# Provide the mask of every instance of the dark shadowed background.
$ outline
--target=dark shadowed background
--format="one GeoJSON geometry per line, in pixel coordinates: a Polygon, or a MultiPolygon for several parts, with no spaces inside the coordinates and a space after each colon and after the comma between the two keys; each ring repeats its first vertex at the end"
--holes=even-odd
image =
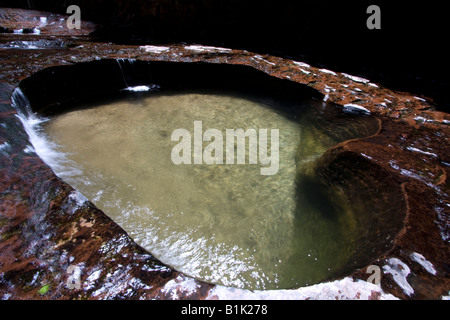
{"type": "Polygon", "coordinates": [[[81,7],[82,19],[97,22],[102,26],[94,33],[102,40],[123,43],[136,43],[161,44],[175,42],[196,43],[246,49],[300,60],[314,65],[365,77],[391,88],[433,98],[440,109],[450,109],[450,103],[446,95],[450,89],[448,53],[449,26],[446,2],[376,1],[346,1],[226,0],[69,0],[0,0],[0,7],[18,7],[64,13],[69,5],[75,4],[81,7]],[[381,30],[370,30],[366,27],[367,7],[373,3],[381,8],[381,30]]]}

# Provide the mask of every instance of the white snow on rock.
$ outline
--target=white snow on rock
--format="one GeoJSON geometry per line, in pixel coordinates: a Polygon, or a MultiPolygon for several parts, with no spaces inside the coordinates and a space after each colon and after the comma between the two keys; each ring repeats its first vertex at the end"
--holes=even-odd
{"type": "Polygon", "coordinates": [[[360,112],[368,114],[372,113],[370,111],[364,107],[357,104],[348,104],[344,105],[344,111],[356,112],[360,112]]]}
{"type": "Polygon", "coordinates": [[[373,160],[373,158],[363,153],[361,153],[362,156],[370,160],[373,160]]]}
{"type": "Polygon", "coordinates": [[[350,79],[353,81],[361,83],[368,83],[371,81],[369,80],[364,78],[351,75],[345,73],[341,73],[341,74],[350,79]]]}
{"type": "Polygon", "coordinates": [[[319,71],[323,72],[321,73],[326,73],[334,75],[338,75],[336,73],[330,70],[326,69],[319,69],[319,71]]]}
{"type": "Polygon", "coordinates": [[[160,46],[148,45],[144,45],[146,46],[140,46],[140,49],[142,49],[146,51],[146,52],[153,53],[162,53],[166,51],[170,50],[170,47],[160,46]]]}
{"type": "Polygon", "coordinates": [[[305,70],[301,68],[300,67],[300,71],[304,73],[305,74],[310,74],[311,72],[305,70]]]}
{"type": "Polygon", "coordinates": [[[439,186],[434,185],[432,182],[428,181],[424,178],[417,174],[409,170],[404,169],[400,169],[400,174],[408,177],[414,179],[418,180],[422,182],[428,186],[434,189],[439,192],[439,186]]]}
{"type": "Polygon", "coordinates": [[[414,117],[414,120],[419,121],[428,122],[432,121],[430,120],[420,116],[416,116],[418,117],[414,117]]]}
{"type": "Polygon", "coordinates": [[[308,68],[312,67],[310,65],[303,62],[292,61],[293,63],[301,67],[308,68]]]}
{"type": "Polygon", "coordinates": [[[263,57],[259,55],[254,55],[256,56],[252,57],[253,60],[257,60],[256,59],[264,62],[271,65],[276,65],[276,64],[265,59],[263,57]]]}
{"type": "Polygon", "coordinates": [[[229,52],[233,49],[219,47],[209,46],[194,45],[184,46],[185,49],[200,52],[207,51],[224,52],[229,52]]]}
{"type": "Polygon", "coordinates": [[[423,153],[421,154],[429,155],[435,157],[439,157],[434,153],[432,153],[424,151],[414,147],[407,147],[407,150],[414,152],[423,153]]]}
{"type": "Polygon", "coordinates": [[[418,253],[414,252],[409,256],[413,259],[413,260],[420,264],[426,271],[433,275],[436,275],[436,270],[433,265],[433,264],[426,260],[424,256],[418,253]]]}
{"type": "Polygon", "coordinates": [[[414,293],[414,289],[410,285],[407,280],[407,276],[408,276],[410,272],[410,268],[398,258],[391,258],[387,260],[387,264],[383,266],[383,273],[387,274],[387,273],[392,275],[394,281],[396,282],[406,295],[410,296],[414,293]]]}

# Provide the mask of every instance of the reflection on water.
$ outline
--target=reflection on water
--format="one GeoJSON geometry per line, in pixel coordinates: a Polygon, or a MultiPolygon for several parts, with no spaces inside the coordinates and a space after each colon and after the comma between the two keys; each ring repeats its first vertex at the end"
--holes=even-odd
{"type": "Polygon", "coordinates": [[[81,192],[108,215],[123,227],[135,241],[165,263],[187,274],[208,282],[253,289],[289,288],[320,282],[336,274],[351,256],[345,231],[352,222],[352,213],[343,212],[339,201],[332,198],[315,179],[312,168],[315,162],[326,149],[340,141],[371,133],[364,132],[366,117],[346,114],[334,106],[314,101],[298,103],[280,103],[272,100],[233,94],[197,92],[181,92],[169,94],[154,93],[141,99],[127,99],[109,104],[75,110],[55,117],[44,125],[45,134],[65,156],[54,169],[58,175],[81,192]],[[276,175],[266,176],[260,174],[261,165],[237,164],[209,165],[205,164],[175,165],[171,160],[171,150],[177,143],[170,140],[174,129],[184,128],[193,133],[193,121],[202,121],[204,128],[214,128],[223,132],[227,129],[279,129],[279,169],[276,175]]]}

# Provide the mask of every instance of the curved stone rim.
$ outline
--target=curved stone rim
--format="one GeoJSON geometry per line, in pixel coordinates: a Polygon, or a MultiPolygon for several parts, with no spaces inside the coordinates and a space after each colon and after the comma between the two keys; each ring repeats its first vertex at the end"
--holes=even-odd
{"type": "MultiPolygon", "coordinates": [[[[432,111],[432,105],[421,98],[405,93],[394,92],[364,79],[323,69],[315,68],[302,63],[265,55],[258,55],[245,51],[211,47],[189,46],[178,45],[161,47],[150,46],[132,47],[116,46],[116,53],[113,45],[97,44],[108,53],[101,58],[119,58],[150,59],[170,61],[199,61],[219,63],[230,63],[250,65],[271,75],[302,83],[314,88],[323,94],[325,99],[346,107],[360,109],[362,107],[382,119],[383,132],[373,137],[356,141],[350,141],[334,148],[345,148],[378,163],[389,164],[391,170],[404,181],[402,185],[407,195],[409,213],[404,231],[397,239],[395,247],[388,256],[382,257],[373,263],[380,265],[387,275],[386,280],[382,287],[386,292],[392,293],[401,298],[439,297],[446,293],[449,287],[448,274],[442,261],[448,256],[444,255],[441,259],[432,259],[436,271],[432,278],[423,269],[422,263],[418,265],[412,257],[417,257],[415,248],[420,248],[410,229],[418,229],[414,220],[421,220],[414,207],[427,208],[412,196],[425,187],[427,194],[437,202],[448,203],[448,197],[441,194],[438,198],[432,193],[445,184],[447,168],[440,168],[445,174],[436,181],[430,182],[414,173],[407,160],[402,159],[403,149],[398,148],[387,158],[384,152],[390,147],[385,145],[400,137],[396,130],[399,126],[412,136],[415,134],[414,130],[424,132],[437,127],[448,134],[448,114],[432,111]],[[435,284],[437,289],[431,295],[424,293],[424,289],[417,285],[413,295],[401,280],[397,279],[393,272],[399,265],[395,259],[408,262],[415,272],[424,278],[424,283],[435,284]],[[375,155],[374,150],[381,152],[375,155]]],[[[192,291],[178,284],[181,275],[174,273],[170,277],[171,289],[163,287],[156,296],[161,297],[161,292],[174,294],[178,290],[184,291],[184,297],[195,296],[209,296],[204,292],[212,288],[201,285],[192,291]]],[[[88,51],[95,48],[91,47],[92,43],[84,43],[70,50],[81,54],[75,60],[85,61],[92,60],[92,56],[88,51]]],[[[2,118],[14,121],[15,113],[6,107],[2,111],[2,118]]],[[[367,279],[364,268],[352,274],[357,279],[367,279]]],[[[54,64],[68,64],[68,60],[62,60],[55,61],[52,57],[45,63],[54,64]]],[[[415,152],[426,159],[433,158],[431,151],[415,152]]],[[[21,165],[31,161],[35,167],[39,161],[29,156],[21,165]]],[[[15,84],[23,75],[15,75],[7,80],[15,84]]],[[[438,157],[447,160],[448,154],[443,150],[439,150],[438,157]]],[[[27,71],[33,73],[34,68],[42,69],[42,64],[32,67],[33,61],[29,61],[31,65],[27,71]]],[[[3,71],[3,75],[11,74],[11,65],[3,71]]],[[[76,194],[70,196],[66,193],[66,199],[76,199],[76,194]]],[[[37,291],[30,290],[31,296],[38,297],[37,291]]],[[[3,91],[11,90],[11,86],[3,85],[3,91]]],[[[3,104],[9,104],[7,94],[6,99],[2,99],[3,104]]],[[[436,243],[437,248],[443,248],[442,243],[436,243]]],[[[434,201],[428,200],[428,205],[434,201]]],[[[96,48],[97,53],[102,49],[96,48]]],[[[433,240],[437,236],[433,234],[433,240]]]]}
{"type": "MultiPolygon", "coordinates": [[[[141,86],[157,86],[164,90],[173,90],[172,86],[183,89],[190,88],[227,88],[231,86],[233,90],[252,91],[256,90],[261,93],[267,94],[271,97],[279,97],[283,99],[297,99],[306,96],[322,100],[323,96],[313,89],[298,83],[272,77],[254,68],[242,65],[206,64],[197,63],[150,61],[134,60],[128,63],[132,69],[125,75],[125,68],[128,62],[121,61],[119,67],[116,60],[99,60],[90,62],[84,62],[68,66],[49,67],[42,70],[21,81],[20,87],[26,94],[26,98],[32,103],[23,103],[22,109],[21,113],[32,112],[28,108],[40,115],[48,116],[63,113],[82,102],[88,103],[93,99],[111,95],[117,98],[119,93],[130,88],[124,88],[132,81],[141,86]],[[105,83],[106,91],[98,88],[94,83],[105,83]],[[86,83],[82,82],[87,79],[86,83]]],[[[385,241],[378,236],[373,236],[372,240],[377,239],[375,244],[368,240],[364,240],[364,246],[358,246],[361,252],[355,252],[355,257],[362,256],[363,250],[377,252],[377,254],[369,253],[373,260],[390,251],[396,235],[400,233],[406,214],[405,206],[393,219],[397,219],[397,231],[389,230],[395,234],[393,240],[389,239],[392,235],[388,233],[389,242],[385,241]]],[[[322,156],[320,168],[316,166],[315,170],[326,170],[337,158],[331,151],[322,156]]],[[[379,171],[378,165],[355,153],[351,153],[346,157],[353,157],[350,164],[359,161],[366,162],[368,166],[379,171]]],[[[346,267],[344,272],[336,272],[347,276],[355,270],[366,265],[361,262],[352,262],[353,268],[346,267]]],[[[377,181],[387,187],[386,183],[395,185],[395,179],[389,178],[388,172],[384,172],[377,181]]],[[[372,211],[367,203],[367,209],[357,208],[358,219],[368,211],[372,211]]],[[[381,121],[376,121],[372,124],[377,131],[370,136],[378,134],[381,129],[381,121]]],[[[384,215],[390,210],[389,206],[383,205],[383,209],[378,215],[384,215]]],[[[400,192],[397,197],[402,204],[405,200],[404,195],[400,192]]],[[[356,108],[350,111],[365,114],[368,112],[356,108]]],[[[355,174],[362,171],[356,166],[352,165],[355,174]]],[[[351,201],[347,204],[354,208],[355,204],[351,201]]],[[[356,189],[350,187],[345,194],[349,194],[351,190],[356,189]]],[[[392,204],[396,201],[395,196],[390,200],[392,204]]],[[[330,181],[322,181],[324,186],[330,181]]],[[[379,218],[371,222],[378,223],[379,218]]],[[[383,232],[378,226],[378,233],[383,232]]],[[[342,152],[336,156],[342,156],[342,152]]],[[[371,228],[377,227],[373,224],[371,228]]],[[[367,237],[371,238],[368,232],[367,237]]]]}

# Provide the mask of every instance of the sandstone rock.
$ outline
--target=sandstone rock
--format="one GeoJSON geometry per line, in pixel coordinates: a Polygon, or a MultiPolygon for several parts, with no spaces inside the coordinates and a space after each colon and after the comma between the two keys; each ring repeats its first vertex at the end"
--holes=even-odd
{"type": "MultiPolygon", "coordinates": [[[[241,50],[225,50],[207,46],[195,51],[183,45],[166,45],[163,50],[148,50],[140,46],[110,44],[85,40],[81,38],[74,41],[72,48],[26,50],[22,49],[0,49],[0,236],[0,296],[5,299],[129,299],[152,298],[158,299],[213,298],[223,289],[191,279],[166,266],[136,244],[121,228],[64,182],[57,178],[51,170],[36,154],[11,102],[14,89],[23,80],[22,86],[31,83],[35,73],[46,68],[98,60],[108,60],[98,64],[102,68],[120,58],[146,61],[193,62],[250,66],[274,77],[300,83],[316,91],[319,97],[343,107],[349,104],[356,104],[366,109],[379,120],[380,126],[377,132],[364,138],[350,139],[330,148],[322,160],[324,181],[334,181],[332,166],[342,167],[351,158],[356,167],[344,167],[351,173],[366,168],[374,168],[384,178],[369,176],[370,180],[387,189],[385,197],[393,197],[390,223],[400,227],[400,233],[388,241],[390,247],[367,265],[378,265],[382,271],[381,290],[364,291],[363,297],[376,298],[389,294],[402,299],[439,299],[450,291],[448,240],[449,236],[449,189],[447,177],[450,173],[449,115],[435,110],[428,98],[424,100],[406,92],[399,92],[338,72],[324,72],[313,66],[288,59],[241,50]],[[69,266],[76,266],[81,274],[81,288],[69,289],[69,266]]],[[[369,276],[364,267],[350,274],[356,281],[341,279],[336,283],[320,284],[320,291],[343,298],[361,297],[361,292],[348,289],[348,296],[336,294],[343,286],[349,288],[366,288],[366,280],[369,276]]],[[[324,298],[321,294],[301,290],[285,292],[286,297],[309,298],[324,298]]],[[[111,74],[112,91],[120,89],[118,69],[105,70],[111,74]]],[[[225,289],[227,298],[246,296],[244,291],[225,289]]],[[[50,102],[55,92],[40,91],[42,101],[50,102]]],[[[13,34],[3,34],[0,39],[3,44],[16,40],[13,34]]],[[[73,69],[83,73],[84,64],[74,64],[73,69]]],[[[350,183],[367,183],[349,175],[350,183]]],[[[59,69],[46,69],[47,79],[59,69]]],[[[53,107],[58,106],[58,99],[66,96],[62,94],[53,101],[53,107]]],[[[22,17],[15,21],[23,28],[22,17]]],[[[1,18],[0,25],[10,28],[1,18]]]]}

